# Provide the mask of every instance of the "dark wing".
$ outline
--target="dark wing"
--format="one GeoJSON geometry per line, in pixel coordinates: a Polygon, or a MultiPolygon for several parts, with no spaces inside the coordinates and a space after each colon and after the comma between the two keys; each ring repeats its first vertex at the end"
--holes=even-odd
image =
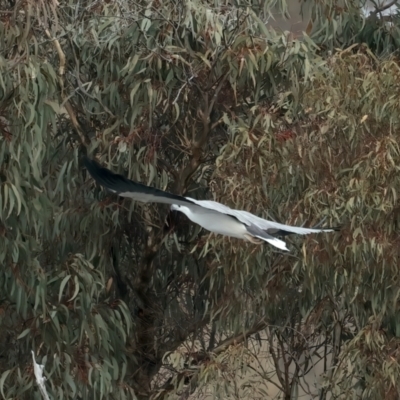
{"type": "Polygon", "coordinates": [[[128,179],[121,175],[114,173],[108,169],[103,167],[95,161],[84,156],[84,164],[92,177],[98,184],[115,193],[123,197],[128,197],[141,202],[151,202],[168,204],[189,205],[194,205],[191,201],[182,196],[172,194],[128,179]]]}

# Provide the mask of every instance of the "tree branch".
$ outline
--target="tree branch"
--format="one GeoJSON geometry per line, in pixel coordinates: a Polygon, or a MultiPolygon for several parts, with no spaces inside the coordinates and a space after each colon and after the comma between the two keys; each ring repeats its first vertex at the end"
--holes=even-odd
{"type": "Polygon", "coordinates": [[[285,385],[286,384],[285,380],[282,375],[282,371],[280,369],[279,365],[279,361],[274,349],[273,344],[273,335],[269,335],[268,337],[269,345],[269,351],[273,359],[275,367],[276,372],[280,383],[282,387],[282,391],[284,391],[285,385]]]}
{"type": "MultiPolygon", "coordinates": [[[[59,65],[59,81],[61,88],[62,97],[65,98],[64,91],[64,80],[65,68],[66,60],[65,55],[58,40],[52,37],[51,33],[48,29],[44,29],[46,35],[52,42],[56,50],[59,57],[60,64],[59,65]]],[[[83,132],[77,119],[74,111],[67,97],[63,100],[65,108],[68,113],[72,123],[81,140],[82,144],[87,145],[91,142],[90,141],[83,132]]]]}
{"type": "Polygon", "coordinates": [[[254,326],[246,332],[240,334],[232,337],[225,340],[215,348],[210,351],[215,354],[219,354],[225,350],[230,346],[234,344],[238,344],[243,342],[249,338],[249,337],[258,332],[266,328],[269,325],[264,321],[260,321],[254,326]]]}
{"type": "Polygon", "coordinates": [[[217,80],[218,84],[215,88],[211,99],[208,97],[210,96],[209,92],[211,88],[202,89],[199,85],[195,84],[195,85],[202,94],[203,100],[203,107],[197,111],[197,115],[201,123],[202,127],[201,131],[197,136],[195,133],[196,126],[193,126],[193,131],[190,151],[192,156],[190,162],[184,167],[183,167],[178,175],[179,179],[175,181],[175,188],[176,192],[182,194],[187,186],[189,180],[197,170],[202,161],[203,150],[211,131],[218,124],[212,124],[210,118],[212,112],[219,94],[227,78],[227,74],[225,73],[217,80]]]}
{"type": "Polygon", "coordinates": [[[384,5],[380,5],[373,1],[372,2],[374,5],[375,9],[371,14],[375,15],[380,14],[384,11],[390,8],[397,3],[398,0],[392,0],[392,1],[384,5]]]}

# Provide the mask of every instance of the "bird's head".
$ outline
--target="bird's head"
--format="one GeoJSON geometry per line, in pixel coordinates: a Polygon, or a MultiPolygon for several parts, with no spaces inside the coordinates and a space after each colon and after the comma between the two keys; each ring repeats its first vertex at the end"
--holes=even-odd
{"type": "Polygon", "coordinates": [[[176,204],[172,204],[170,208],[171,210],[175,211],[179,211],[179,210],[181,206],[176,204]]]}

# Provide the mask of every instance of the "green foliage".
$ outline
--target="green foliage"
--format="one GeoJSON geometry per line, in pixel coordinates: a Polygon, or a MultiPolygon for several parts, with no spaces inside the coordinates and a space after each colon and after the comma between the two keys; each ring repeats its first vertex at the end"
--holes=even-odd
{"type": "Polygon", "coordinates": [[[45,366],[46,386],[51,398],[175,398],[211,388],[214,398],[239,397],[267,398],[274,384],[283,396],[311,395],[376,399],[397,397],[400,393],[398,358],[400,329],[398,320],[400,224],[399,65],[393,53],[397,45],[397,18],[388,26],[381,20],[362,18],[359,2],[346,2],[342,8],[327,0],[313,3],[312,30],[301,39],[267,30],[265,22],[274,8],[286,12],[286,1],[252,2],[156,1],[143,2],[19,2],[0,14],[0,389],[2,398],[39,398],[32,370],[31,349],[45,366]],[[292,254],[207,233],[162,206],[136,203],[104,193],[95,186],[79,162],[82,154],[96,155],[104,165],[143,183],[201,199],[207,198],[266,217],[297,225],[342,224],[342,233],[289,239],[292,254]],[[321,378],[307,393],[302,384],[310,372],[321,378]],[[321,358],[323,367],[313,364],[321,358]]]}

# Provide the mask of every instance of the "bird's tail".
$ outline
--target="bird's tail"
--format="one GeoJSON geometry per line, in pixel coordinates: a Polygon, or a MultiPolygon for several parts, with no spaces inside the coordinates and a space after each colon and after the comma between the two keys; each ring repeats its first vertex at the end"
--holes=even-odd
{"type": "Polygon", "coordinates": [[[267,242],[272,245],[282,250],[289,251],[289,250],[286,246],[285,242],[275,237],[270,235],[266,232],[260,229],[253,225],[254,226],[246,226],[248,233],[249,234],[245,235],[246,239],[252,242],[255,242],[254,239],[260,239],[267,242]]]}
{"type": "Polygon", "coordinates": [[[260,244],[262,239],[270,244],[271,244],[279,249],[287,251],[289,251],[290,250],[286,247],[286,243],[284,241],[269,235],[267,235],[269,234],[264,232],[261,234],[255,234],[251,235],[251,234],[244,235],[244,236],[248,241],[253,243],[260,244]]]}
{"type": "Polygon", "coordinates": [[[279,239],[271,237],[269,238],[261,236],[255,236],[260,239],[261,239],[278,248],[285,251],[289,251],[290,250],[286,247],[286,243],[283,241],[279,239]]]}

